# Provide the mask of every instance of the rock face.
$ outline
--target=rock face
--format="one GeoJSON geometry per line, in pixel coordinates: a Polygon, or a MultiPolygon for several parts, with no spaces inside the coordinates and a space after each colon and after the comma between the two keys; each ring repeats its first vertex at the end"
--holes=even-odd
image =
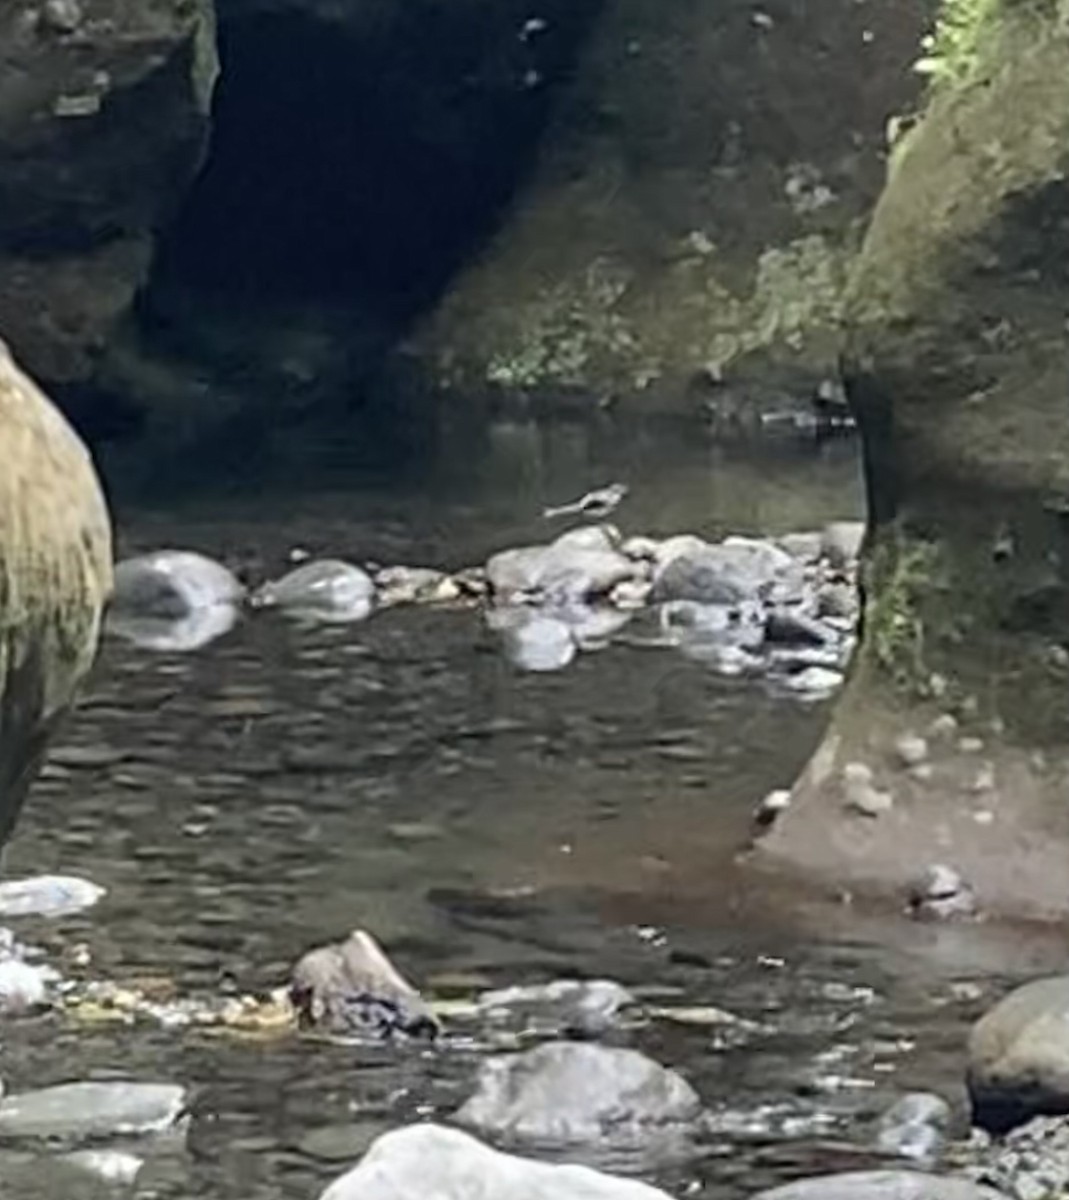
{"type": "Polygon", "coordinates": [[[976,52],[945,60],[922,119],[898,147],[847,296],[846,383],[864,440],[872,528],[866,549],[864,641],[829,734],[794,790],[794,802],[764,841],[769,856],[846,885],[904,891],[907,881],[934,860],[968,879],[981,908],[1052,916],[1068,910],[1069,810],[1064,802],[1069,700],[1062,642],[1069,599],[1064,534],[1069,475],[1069,428],[1065,421],[1067,281],[1061,265],[1069,254],[1069,79],[1064,68],[1069,39],[1059,6],[977,5],[976,52]],[[841,772],[850,761],[865,764],[895,798],[894,812],[878,822],[843,819],[841,772]],[[895,761],[894,744],[903,733],[926,730],[949,712],[959,723],[961,737],[936,747],[921,770],[895,761]]]}
{"type": "Polygon", "coordinates": [[[20,369],[0,341],[0,444],[4,448],[0,481],[0,847],[6,841],[49,740],[95,657],[102,609],[111,587],[111,531],[107,509],[88,453],[47,398],[20,369]]]}
{"type": "MultiPolygon", "coordinates": [[[[421,339],[422,350],[442,382],[465,396],[487,388],[538,394],[571,389],[649,404],[698,404],[686,385],[758,352],[784,357],[792,368],[832,368],[845,272],[856,246],[856,230],[882,186],[885,121],[908,104],[917,85],[909,70],[929,7],[882,0],[861,6],[836,0],[816,7],[787,0],[764,4],[759,15],[743,0],[652,7],[643,0],[609,0],[580,52],[573,82],[559,98],[535,174],[485,255],[460,273],[421,339]]],[[[529,37],[533,54],[561,36],[552,19],[529,37]]],[[[544,85],[535,57],[528,83],[534,95],[544,85]]],[[[716,407],[715,391],[700,398],[716,407]]]]}
{"type": "Polygon", "coordinates": [[[43,2],[4,5],[0,21],[0,329],[29,370],[50,383],[86,380],[94,371],[94,359],[128,310],[150,262],[154,233],[174,211],[201,159],[215,69],[213,21],[210,0],[157,0],[139,5],[109,0],[43,2]]]}
{"type": "Polygon", "coordinates": [[[655,1063],[636,1051],[558,1041],[518,1055],[502,1056],[488,1060],[480,1072],[476,1094],[458,1111],[457,1121],[486,1133],[517,1139],[566,1143],[612,1140],[639,1141],[664,1129],[683,1129],[700,1115],[702,1103],[683,1077],[655,1063]]]}
{"type": "Polygon", "coordinates": [[[985,1128],[1002,1131],[1039,1114],[1069,1114],[1069,975],[1038,980],[1018,988],[1000,1001],[974,1027],[969,1037],[967,1082],[976,1123],[985,1128]]]}
{"type": "Polygon", "coordinates": [[[638,1182],[616,1178],[583,1166],[544,1163],[497,1152],[464,1133],[430,1124],[412,1126],[383,1135],[372,1146],[358,1166],[326,1188],[320,1200],[426,1200],[431,1181],[435,1200],[479,1200],[490,1197],[511,1200],[669,1200],[665,1193],[638,1182]]]}

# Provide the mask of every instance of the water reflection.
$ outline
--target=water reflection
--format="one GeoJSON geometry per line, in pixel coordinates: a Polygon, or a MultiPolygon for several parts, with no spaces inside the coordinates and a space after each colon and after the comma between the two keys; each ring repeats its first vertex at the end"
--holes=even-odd
{"type": "Polygon", "coordinates": [[[182,617],[173,618],[133,615],[119,611],[109,612],[106,622],[107,632],[142,649],[164,652],[189,652],[201,649],[230,631],[239,620],[240,610],[232,604],[219,604],[192,610],[182,617]]]}

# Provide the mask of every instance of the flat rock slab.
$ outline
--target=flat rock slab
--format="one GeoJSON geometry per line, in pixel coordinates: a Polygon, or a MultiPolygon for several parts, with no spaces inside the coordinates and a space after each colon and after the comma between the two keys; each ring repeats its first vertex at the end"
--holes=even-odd
{"type": "Polygon", "coordinates": [[[79,1141],[123,1135],[161,1132],[173,1127],[183,1111],[187,1094],[182,1087],[172,1084],[117,1082],[76,1082],[5,1097],[0,1103],[0,1141],[23,1139],[57,1139],[79,1141]]]}
{"type": "Polygon", "coordinates": [[[331,1184],[322,1195],[320,1200],[671,1200],[664,1192],[641,1183],[610,1176],[584,1166],[548,1164],[495,1151],[467,1134],[429,1124],[412,1126],[382,1135],[355,1168],[331,1184]]]}

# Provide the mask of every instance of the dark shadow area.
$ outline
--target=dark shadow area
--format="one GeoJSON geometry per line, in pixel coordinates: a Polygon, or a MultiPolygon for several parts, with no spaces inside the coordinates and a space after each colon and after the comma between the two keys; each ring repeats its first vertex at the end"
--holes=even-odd
{"type": "Polygon", "coordinates": [[[208,161],[182,215],[163,242],[146,312],[164,318],[175,291],[223,293],[241,303],[320,301],[364,308],[372,319],[391,324],[404,321],[432,300],[447,279],[488,234],[531,160],[558,84],[566,78],[602,0],[541,5],[535,22],[526,3],[444,5],[418,0],[376,21],[331,24],[294,11],[222,21],[219,34],[222,71],[216,95],[214,136],[208,161]]]}

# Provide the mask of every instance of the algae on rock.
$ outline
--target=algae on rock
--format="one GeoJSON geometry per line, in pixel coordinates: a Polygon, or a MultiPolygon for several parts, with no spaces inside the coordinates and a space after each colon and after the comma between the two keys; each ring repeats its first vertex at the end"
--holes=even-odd
{"type": "Polygon", "coordinates": [[[978,74],[949,76],[929,93],[926,111],[907,139],[875,212],[844,299],[846,385],[863,436],[871,524],[862,643],[827,736],[794,789],[794,802],[765,840],[767,855],[853,886],[903,888],[930,858],[951,863],[973,885],[983,906],[1049,917],[1069,912],[1069,808],[1063,799],[1069,774],[1069,691],[1063,665],[1069,624],[1069,532],[1063,514],[1069,490],[1069,428],[1065,420],[1069,351],[1065,320],[1069,305],[1069,35],[1062,4],[1006,0],[984,37],[978,74]],[[964,740],[946,746],[925,772],[894,777],[895,808],[886,820],[859,823],[844,816],[840,785],[845,765],[860,761],[887,772],[897,735],[920,730],[949,709],[959,718],[964,740]]]}

